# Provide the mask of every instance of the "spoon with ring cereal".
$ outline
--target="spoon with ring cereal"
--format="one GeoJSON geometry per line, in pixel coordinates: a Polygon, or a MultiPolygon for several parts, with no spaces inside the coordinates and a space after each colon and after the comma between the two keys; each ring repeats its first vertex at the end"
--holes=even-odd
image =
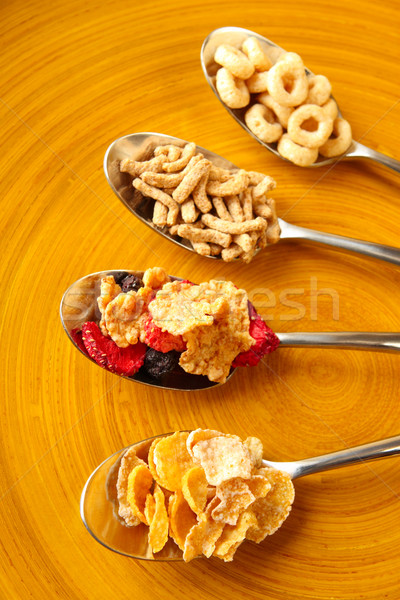
{"type": "MultiPolygon", "coordinates": [[[[190,241],[170,234],[167,227],[161,228],[156,227],[152,221],[154,200],[144,196],[131,185],[132,177],[127,173],[119,172],[119,162],[126,157],[135,160],[146,160],[151,157],[155,147],[163,145],[173,144],[183,147],[189,142],[175,137],[157,133],[136,133],[119,138],[112,143],[107,150],[104,159],[104,170],[108,183],[117,196],[129,210],[141,221],[156,232],[184,249],[195,252],[190,241]]],[[[395,264],[400,266],[400,249],[392,247],[318,231],[290,224],[279,217],[278,221],[281,231],[280,240],[307,240],[334,247],[342,251],[351,251],[395,264]]],[[[229,170],[239,170],[236,166],[226,159],[208,150],[198,146],[197,151],[201,153],[216,166],[229,170]]],[[[206,256],[209,258],[223,260],[219,257],[206,256]]]]}
{"type": "MultiPolygon", "coordinates": [[[[85,355],[90,361],[94,362],[79,346],[73,334],[74,330],[80,329],[86,321],[99,321],[101,316],[97,304],[97,299],[100,294],[100,287],[101,279],[107,275],[114,275],[124,273],[133,275],[142,278],[144,271],[121,270],[97,272],[86,276],[78,280],[67,289],[62,298],[60,308],[60,315],[63,327],[69,338],[77,349],[85,355]]],[[[394,352],[400,352],[400,333],[346,332],[290,332],[276,334],[280,341],[278,348],[293,347],[334,348],[394,352]]],[[[186,391],[196,391],[214,387],[221,384],[210,381],[206,376],[189,374],[179,367],[158,379],[151,378],[142,368],[135,375],[125,378],[132,381],[163,389],[186,391]]],[[[236,369],[232,369],[227,380],[231,378],[236,369]]],[[[170,277],[174,280],[181,280],[179,277],[170,277]]]]}
{"type": "MultiPolygon", "coordinates": [[[[216,72],[221,66],[214,61],[215,51],[220,44],[228,44],[240,48],[243,42],[249,37],[256,37],[261,45],[275,61],[285,50],[268,39],[250,30],[237,27],[222,27],[211,32],[204,41],[201,50],[201,62],[204,74],[212,90],[228,112],[254,139],[281,159],[286,160],[278,151],[276,143],[266,143],[259,139],[246,125],[244,116],[248,106],[240,109],[231,109],[221,99],[216,88],[216,72]]],[[[332,164],[344,158],[349,159],[365,158],[375,161],[400,173],[400,161],[396,160],[353,140],[347,152],[343,155],[330,158],[319,157],[310,167],[319,167],[332,164]]],[[[339,117],[342,114],[339,108],[339,117]]],[[[307,69],[308,74],[313,73],[307,69]]]]}
{"type": "MultiPolygon", "coordinates": [[[[117,553],[137,559],[157,560],[161,561],[174,560],[182,560],[182,553],[173,541],[169,539],[165,547],[157,554],[153,555],[148,545],[147,536],[148,528],[143,524],[136,527],[129,527],[123,524],[118,515],[118,503],[116,487],[118,471],[122,457],[129,446],[112,455],[96,468],[87,480],[82,492],[80,504],[80,513],[84,524],[95,540],[107,548],[117,553]]],[[[271,467],[288,473],[293,480],[311,474],[392,456],[400,455],[400,435],[378,441],[311,458],[289,462],[279,462],[263,460],[263,467],[271,467]]],[[[153,440],[161,436],[154,437],[134,444],[138,458],[146,459],[148,450],[153,440]]]]}

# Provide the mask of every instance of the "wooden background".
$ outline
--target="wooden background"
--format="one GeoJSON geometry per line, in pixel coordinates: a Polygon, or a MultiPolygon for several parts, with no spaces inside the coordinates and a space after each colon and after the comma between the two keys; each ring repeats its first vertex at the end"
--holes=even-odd
{"type": "Polygon", "coordinates": [[[207,426],[243,436],[257,435],[263,440],[266,455],[274,459],[299,459],[400,433],[399,374],[400,356],[357,351],[280,349],[252,372],[242,370],[225,386],[195,394],[156,392],[103,371],[75,350],[63,331],[57,311],[63,291],[79,277],[98,270],[163,266],[172,274],[198,281],[223,276],[246,288],[275,331],[400,331],[400,268],[310,244],[283,242],[258,256],[249,266],[208,261],[169,244],[135,219],[114,196],[103,175],[102,162],[106,147],[119,136],[140,131],[156,131],[191,140],[224,156],[244,168],[267,172],[279,182],[275,195],[280,215],[294,224],[400,247],[400,176],[367,161],[341,162],[333,168],[302,170],[269,154],[240,128],[217,101],[203,77],[199,60],[201,42],[212,29],[231,24],[254,30],[301,56],[312,71],[328,75],[345,117],[351,121],[355,138],[398,159],[400,54],[399,37],[399,2],[306,0],[281,2],[216,0],[120,2],[107,0],[2,0],[0,11],[1,225],[1,340],[0,597],[6,599],[229,599],[398,599],[400,578],[400,458],[304,478],[296,482],[296,500],[291,516],[279,532],[260,545],[243,544],[232,564],[206,558],[189,564],[138,562],[107,551],[92,539],[79,519],[79,497],[87,476],[105,457],[131,442],[172,430],[207,426]]]}

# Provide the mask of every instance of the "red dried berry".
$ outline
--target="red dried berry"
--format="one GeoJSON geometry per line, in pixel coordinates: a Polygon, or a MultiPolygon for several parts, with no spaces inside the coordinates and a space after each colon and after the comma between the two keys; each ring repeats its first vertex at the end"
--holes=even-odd
{"type": "Polygon", "coordinates": [[[240,353],[235,359],[232,364],[233,367],[254,366],[258,364],[262,357],[274,351],[278,348],[280,341],[271,328],[269,328],[257,313],[253,306],[249,303],[250,326],[249,331],[250,335],[256,340],[255,344],[246,352],[240,353]]]}
{"type": "Polygon", "coordinates": [[[143,364],[146,351],[146,345],[140,342],[136,344],[123,348],[118,347],[115,342],[102,334],[98,325],[94,322],[86,322],[82,327],[82,337],[84,345],[90,357],[100,366],[110,371],[121,375],[130,376],[136,373],[143,364]]]}
{"type": "Polygon", "coordinates": [[[175,350],[179,352],[186,350],[186,344],[181,335],[176,336],[167,332],[163,332],[154,322],[150,314],[149,314],[144,322],[145,338],[145,343],[151,348],[160,352],[166,353],[172,350],[175,350]]]}
{"type": "Polygon", "coordinates": [[[88,355],[88,352],[84,344],[82,336],[82,332],[80,329],[76,328],[70,331],[70,333],[71,337],[79,348],[84,354],[88,355]]]}

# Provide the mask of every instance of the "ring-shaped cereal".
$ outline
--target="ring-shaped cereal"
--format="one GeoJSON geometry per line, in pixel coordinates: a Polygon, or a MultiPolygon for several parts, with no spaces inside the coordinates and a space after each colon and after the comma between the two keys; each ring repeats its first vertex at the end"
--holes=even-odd
{"type": "Polygon", "coordinates": [[[305,104],[316,104],[320,106],[324,105],[329,99],[331,94],[332,88],[331,84],[328,78],[323,75],[310,75],[308,78],[309,89],[305,104]]]}
{"type": "Polygon", "coordinates": [[[230,108],[241,108],[247,106],[250,100],[250,94],[244,81],[234,77],[228,69],[222,67],[217,71],[216,78],[216,87],[222,101],[230,108]]]}
{"type": "Polygon", "coordinates": [[[248,88],[250,93],[257,93],[266,92],[268,89],[268,71],[264,71],[262,72],[255,72],[250,78],[246,80],[246,84],[248,88]]]}
{"type": "Polygon", "coordinates": [[[215,61],[230,71],[234,76],[244,80],[249,78],[254,72],[254,66],[243,52],[234,46],[227,44],[221,44],[217,49],[214,56],[215,61]]]}
{"type": "Polygon", "coordinates": [[[271,68],[272,62],[262,48],[260,43],[258,39],[254,37],[249,37],[243,42],[242,47],[242,51],[246,54],[250,61],[254,66],[256,70],[261,72],[266,71],[271,68]]]}
{"type": "Polygon", "coordinates": [[[287,128],[288,120],[294,109],[293,107],[286,107],[281,105],[273,99],[271,95],[267,92],[263,92],[257,96],[257,101],[262,104],[263,104],[268,108],[273,111],[282,127],[286,129],[287,128]]]}
{"type": "Polygon", "coordinates": [[[309,148],[317,148],[325,143],[332,131],[333,125],[333,121],[327,117],[322,108],[316,105],[310,104],[299,106],[290,116],[288,122],[287,132],[291,139],[296,143],[309,148]],[[312,125],[316,126],[316,130],[309,130],[304,127],[310,121],[312,125]]]}
{"type": "Polygon", "coordinates": [[[280,104],[284,106],[298,106],[305,100],[308,94],[308,82],[303,62],[300,56],[294,53],[286,53],[268,72],[268,90],[271,96],[280,104]]]}
{"type": "Polygon", "coordinates": [[[271,143],[277,141],[281,136],[283,132],[282,127],[279,122],[276,121],[274,113],[268,108],[262,104],[255,104],[246,111],[245,118],[246,125],[259,139],[266,143],[271,143]]]}
{"type": "Polygon", "coordinates": [[[338,116],[338,107],[336,101],[332,98],[330,98],[325,104],[321,106],[326,116],[334,121],[338,116]]]}
{"type": "Polygon", "coordinates": [[[323,146],[319,147],[319,151],[322,156],[329,158],[341,155],[342,154],[347,151],[352,141],[352,132],[350,124],[345,120],[341,118],[337,118],[333,124],[333,133],[335,137],[328,139],[323,146]]]}
{"type": "Polygon", "coordinates": [[[318,159],[318,148],[307,148],[297,144],[290,138],[288,134],[284,134],[281,138],[278,143],[277,149],[281,156],[299,166],[306,167],[311,165],[318,159]]]}

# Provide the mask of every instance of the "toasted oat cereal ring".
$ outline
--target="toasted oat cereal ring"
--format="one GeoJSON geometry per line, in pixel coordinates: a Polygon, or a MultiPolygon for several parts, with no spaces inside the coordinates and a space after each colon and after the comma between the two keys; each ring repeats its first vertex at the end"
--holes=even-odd
{"type": "Polygon", "coordinates": [[[307,148],[295,143],[289,136],[288,134],[284,134],[278,142],[277,150],[283,157],[297,165],[305,167],[309,166],[315,162],[318,156],[318,148],[307,148]]]}
{"type": "Polygon", "coordinates": [[[279,122],[276,121],[274,113],[268,108],[262,104],[254,104],[245,112],[245,123],[254,134],[261,140],[266,143],[276,142],[282,136],[283,130],[279,122]]]}
{"type": "Polygon", "coordinates": [[[250,100],[250,93],[243,79],[235,78],[229,70],[223,67],[218,70],[216,77],[216,87],[222,101],[230,108],[241,108],[247,106],[250,100]]]}
{"type": "Polygon", "coordinates": [[[338,116],[338,107],[334,99],[330,98],[325,104],[321,106],[322,110],[323,110],[326,116],[334,121],[338,116]]]}
{"type": "Polygon", "coordinates": [[[246,80],[246,84],[250,93],[257,93],[264,92],[268,90],[268,71],[262,72],[255,72],[250,78],[246,80]]]}
{"type": "Polygon", "coordinates": [[[302,103],[306,99],[308,92],[308,82],[303,62],[300,56],[294,53],[286,53],[268,72],[268,91],[273,98],[283,106],[296,106],[302,103]]]}
{"type": "Polygon", "coordinates": [[[246,55],[240,49],[228,44],[221,44],[217,49],[215,53],[214,60],[223,67],[227,69],[234,76],[243,80],[248,78],[254,73],[254,66],[246,55]]]}
{"type": "Polygon", "coordinates": [[[294,109],[291,107],[283,106],[273,99],[271,95],[267,92],[263,92],[257,96],[257,101],[265,106],[271,110],[275,114],[277,119],[283,128],[287,129],[288,120],[294,109]]]}
{"type": "Polygon", "coordinates": [[[341,118],[337,118],[333,124],[333,133],[334,137],[328,139],[323,146],[318,149],[321,155],[328,158],[338,156],[344,153],[349,147],[352,141],[352,132],[350,124],[345,120],[341,118]]]}
{"type": "Polygon", "coordinates": [[[326,142],[332,132],[333,124],[332,120],[328,118],[321,107],[312,104],[309,104],[298,107],[289,118],[288,123],[287,132],[291,139],[296,143],[309,148],[317,148],[326,142]]]}
{"type": "Polygon", "coordinates": [[[322,75],[309,75],[308,80],[309,88],[308,95],[305,102],[307,104],[316,104],[320,106],[326,103],[329,99],[331,94],[332,88],[331,84],[329,80],[326,76],[322,75]]]}
{"type": "Polygon", "coordinates": [[[254,66],[256,70],[261,71],[266,71],[272,66],[272,62],[262,48],[260,43],[258,39],[254,37],[249,37],[243,42],[242,46],[242,50],[247,56],[250,61],[254,66]]]}

